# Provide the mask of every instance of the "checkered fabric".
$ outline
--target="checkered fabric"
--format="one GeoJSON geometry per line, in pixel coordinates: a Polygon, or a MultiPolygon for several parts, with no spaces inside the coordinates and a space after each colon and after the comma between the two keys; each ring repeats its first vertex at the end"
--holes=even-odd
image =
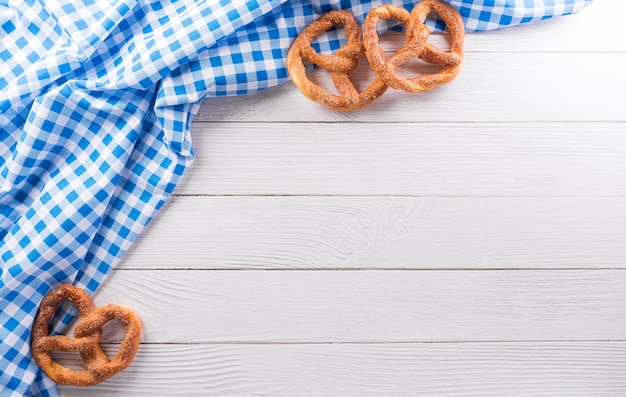
{"type": "MultiPolygon", "coordinates": [[[[366,13],[381,1],[327,0],[183,0],[0,0],[0,396],[57,396],[56,386],[34,364],[29,347],[30,330],[42,296],[61,283],[72,283],[93,294],[173,190],[194,157],[189,126],[204,97],[244,94],[288,81],[284,61],[291,42],[303,27],[330,9],[346,9],[354,13],[361,24],[366,13]]],[[[577,12],[592,0],[451,0],[452,4],[461,12],[469,32],[510,26],[577,12]]],[[[330,33],[319,40],[320,50],[329,51],[341,45],[341,38],[330,33]]],[[[51,329],[58,333],[73,316],[72,308],[61,311],[51,329]]],[[[411,10],[412,1],[393,0],[411,10]]]]}

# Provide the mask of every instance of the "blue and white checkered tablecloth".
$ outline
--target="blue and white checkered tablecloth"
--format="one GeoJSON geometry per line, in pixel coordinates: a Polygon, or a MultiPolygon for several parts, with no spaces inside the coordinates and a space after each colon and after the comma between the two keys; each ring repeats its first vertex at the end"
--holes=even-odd
{"type": "MultiPolygon", "coordinates": [[[[361,24],[366,13],[383,0],[237,0],[0,0],[0,396],[57,396],[55,384],[40,371],[32,359],[29,346],[30,330],[42,296],[61,283],[72,283],[93,294],[173,190],[194,156],[189,126],[204,97],[244,94],[288,81],[284,61],[291,42],[303,27],[330,9],[346,9],[353,12],[361,24]]],[[[573,13],[588,5],[592,0],[450,0],[464,18],[468,32],[500,28],[573,13]]],[[[341,42],[330,34],[319,40],[322,51],[337,49],[341,42]]],[[[72,311],[64,313],[54,327],[57,332],[71,320],[72,311]]],[[[408,0],[392,0],[410,10],[414,4],[408,0]]]]}

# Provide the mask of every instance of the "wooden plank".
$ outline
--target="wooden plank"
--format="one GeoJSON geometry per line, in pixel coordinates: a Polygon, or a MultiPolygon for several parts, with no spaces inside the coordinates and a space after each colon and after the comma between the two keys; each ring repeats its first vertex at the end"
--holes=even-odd
{"type": "Polygon", "coordinates": [[[498,198],[329,197],[230,197],[187,196],[173,198],[126,256],[121,266],[125,269],[279,269],[394,268],[534,268],[621,267],[626,266],[626,200],[622,198],[498,198]]]}
{"type": "MultiPolygon", "coordinates": [[[[142,317],[145,328],[144,341],[151,343],[231,343],[379,342],[486,341],[623,340],[626,323],[626,272],[622,270],[510,271],[196,271],[119,271],[114,272],[105,288],[97,292],[94,299],[97,306],[110,302],[130,305],[142,317]]],[[[114,332],[106,340],[120,340],[121,335],[114,332]]]]}
{"type": "MultiPolygon", "coordinates": [[[[626,344],[622,342],[547,342],[541,343],[386,344],[360,344],[232,345],[142,345],[131,367],[102,384],[90,387],[88,396],[95,397],[121,392],[138,397],[197,395],[226,397],[233,396],[311,397],[316,396],[436,396],[445,397],[460,396],[493,397],[512,396],[613,397],[622,396],[626,388],[626,344]]],[[[82,388],[60,386],[61,395],[83,397],[85,392],[82,388]]],[[[61,358],[65,362],[79,364],[65,353],[61,358]]],[[[107,346],[106,352],[113,355],[115,346],[107,346]]]]}
{"type": "Polygon", "coordinates": [[[597,0],[579,12],[573,15],[514,27],[479,33],[470,33],[466,35],[466,51],[495,52],[626,52],[626,41],[621,38],[617,29],[621,24],[621,17],[626,14],[626,2],[619,0],[597,0]]]}
{"type": "Polygon", "coordinates": [[[340,126],[316,123],[225,123],[221,124],[194,124],[191,129],[196,159],[174,194],[249,195],[265,194],[310,195],[384,195],[447,196],[626,196],[626,154],[625,123],[509,123],[425,124],[347,123],[340,126]]]}
{"type": "MultiPolygon", "coordinates": [[[[547,121],[626,121],[626,76],[622,70],[626,62],[626,53],[497,53],[480,52],[467,54],[461,74],[453,81],[425,93],[411,94],[391,89],[367,108],[352,112],[334,112],[304,97],[291,82],[246,96],[210,98],[205,99],[194,121],[256,121],[271,122],[315,121],[332,122],[353,120],[375,122],[384,120],[396,122],[476,122],[489,121],[512,122],[547,121]]],[[[366,86],[374,74],[364,65],[354,72],[354,80],[366,86]]],[[[331,87],[327,73],[317,69],[310,77],[326,87],[331,87]]]]}

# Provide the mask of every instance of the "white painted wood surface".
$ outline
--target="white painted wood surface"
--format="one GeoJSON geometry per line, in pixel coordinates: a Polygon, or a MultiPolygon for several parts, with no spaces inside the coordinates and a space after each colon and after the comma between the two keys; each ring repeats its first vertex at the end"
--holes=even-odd
{"type": "Polygon", "coordinates": [[[510,269],[526,268],[536,269],[581,267],[588,268],[626,268],[626,200],[622,197],[474,197],[322,196],[318,197],[284,196],[179,196],[170,201],[157,223],[129,253],[122,268],[132,270],[167,269],[318,269],[400,268],[415,269],[445,268],[510,269]]]}
{"type": "Polygon", "coordinates": [[[526,271],[487,271],[481,270],[433,271],[382,270],[368,271],[166,271],[118,271],[110,280],[108,288],[100,293],[94,302],[100,305],[117,298],[143,314],[146,341],[154,340],[163,343],[255,343],[406,342],[582,340],[619,340],[626,328],[626,293],[626,271],[608,269],[604,270],[526,271]],[[583,320],[584,326],[572,327],[583,320]],[[179,302],[174,311],[171,302],[179,302]]]}
{"type": "MultiPolygon", "coordinates": [[[[365,111],[336,114],[306,99],[290,83],[246,97],[206,99],[192,127],[196,161],[175,194],[94,297],[97,304],[115,302],[132,305],[143,318],[145,330],[139,352],[131,368],[90,389],[60,387],[62,396],[163,396],[174,395],[310,397],[349,396],[486,396],[597,397],[626,395],[626,77],[626,42],[621,28],[626,1],[598,0],[579,14],[541,23],[466,36],[467,58],[461,75],[454,82],[419,96],[390,91],[365,111]]],[[[109,325],[105,337],[107,351],[113,353],[122,334],[119,326],[109,325]]],[[[79,365],[74,355],[59,355],[69,365],[79,365]]],[[[399,36],[388,35],[385,45],[397,47],[399,36]]]]}
{"type": "MultiPolygon", "coordinates": [[[[93,395],[112,395],[147,396],[172,395],[181,396],[196,395],[222,397],[257,396],[298,397],[334,396],[365,397],[394,396],[410,397],[455,396],[482,397],[500,397],[505,396],[598,397],[621,396],[626,386],[626,372],[624,368],[625,342],[542,342],[532,343],[505,342],[498,343],[306,344],[193,344],[143,345],[133,364],[124,373],[101,384],[93,395]]],[[[84,397],[83,389],[63,388],[65,396],[84,397]]],[[[107,349],[112,355],[115,349],[107,349]]]]}
{"type": "Polygon", "coordinates": [[[558,122],[548,123],[401,123],[342,123],[336,126],[322,123],[197,123],[192,128],[197,160],[179,187],[179,195],[277,195],[442,196],[621,196],[626,194],[625,127],[623,123],[558,122]]]}

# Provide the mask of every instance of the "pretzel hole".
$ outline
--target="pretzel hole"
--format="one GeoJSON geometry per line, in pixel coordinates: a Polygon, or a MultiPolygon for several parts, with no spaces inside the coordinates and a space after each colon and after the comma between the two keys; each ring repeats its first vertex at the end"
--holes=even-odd
{"type": "Polygon", "coordinates": [[[376,77],[376,74],[369,65],[368,61],[365,57],[361,57],[358,64],[356,69],[348,73],[354,85],[358,92],[362,92],[366,90],[372,83],[376,77]]]}
{"type": "Polygon", "coordinates": [[[68,352],[52,351],[51,354],[52,359],[62,366],[73,371],[81,371],[86,369],[84,362],[82,358],[78,352],[68,352]]]}
{"type": "MultiPolygon", "coordinates": [[[[318,68],[312,72],[307,74],[307,78],[312,82],[322,87],[331,94],[336,95],[340,95],[334,86],[332,81],[331,74],[328,70],[318,68]]],[[[313,67],[313,65],[310,66],[313,67]]]]}
{"type": "Polygon", "coordinates": [[[126,331],[123,325],[116,319],[112,319],[103,325],[101,329],[102,331],[102,336],[101,343],[111,343],[119,345],[126,335],[126,331]]]}
{"type": "Polygon", "coordinates": [[[122,341],[126,335],[126,331],[124,327],[118,320],[114,318],[105,323],[101,328],[102,332],[102,336],[101,340],[100,345],[103,350],[109,361],[116,355],[120,347],[122,341]]]}
{"type": "Polygon", "coordinates": [[[387,19],[380,19],[376,27],[377,33],[379,38],[388,32],[400,33],[404,36],[405,27],[397,20],[393,18],[387,19]]]}
{"type": "Polygon", "coordinates": [[[429,38],[429,42],[437,47],[442,51],[449,52],[451,48],[451,39],[450,35],[447,31],[445,32],[437,31],[433,32],[431,29],[431,34],[429,38]]]}
{"type": "Polygon", "coordinates": [[[345,28],[341,25],[337,25],[332,27],[314,39],[311,43],[312,48],[319,54],[328,55],[332,55],[338,48],[347,43],[345,28]]]}
{"type": "Polygon", "coordinates": [[[48,323],[48,335],[57,335],[61,334],[68,335],[68,330],[73,330],[73,324],[80,320],[80,316],[77,307],[73,303],[68,300],[64,300],[58,307],[48,323]]]}

